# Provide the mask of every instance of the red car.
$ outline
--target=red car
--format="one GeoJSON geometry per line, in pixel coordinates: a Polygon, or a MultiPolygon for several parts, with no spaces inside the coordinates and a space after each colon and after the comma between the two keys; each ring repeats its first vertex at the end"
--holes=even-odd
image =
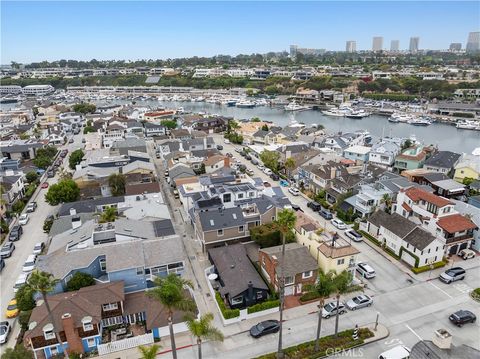
{"type": "Polygon", "coordinates": [[[48,188],[49,187],[49,183],[48,182],[44,182],[43,184],[42,182],[41,188],[44,189],[48,188]]]}

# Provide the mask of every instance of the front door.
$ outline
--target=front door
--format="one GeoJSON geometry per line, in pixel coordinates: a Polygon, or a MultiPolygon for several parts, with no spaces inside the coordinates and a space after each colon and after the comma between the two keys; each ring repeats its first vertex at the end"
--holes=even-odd
{"type": "Polygon", "coordinates": [[[296,289],[296,293],[294,294],[299,295],[302,293],[302,283],[298,283],[300,284],[297,284],[296,289]]]}
{"type": "Polygon", "coordinates": [[[286,286],[285,289],[285,296],[292,295],[294,294],[294,291],[295,285],[289,285],[291,286],[286,286]]]}

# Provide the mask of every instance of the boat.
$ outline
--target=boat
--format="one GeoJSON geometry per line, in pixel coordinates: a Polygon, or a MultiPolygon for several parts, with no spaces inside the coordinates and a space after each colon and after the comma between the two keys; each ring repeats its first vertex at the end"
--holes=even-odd
{"type": "Polygon", "coordinates": [[[322,114],[333,117],[345,117],[346,113],[345,111],[339,109],[333,108],[334,109],[326,110],[322,111],[322,114]]]}
{"type": "Polygon", "coordinates": [[[478,122],[469,120],[465,120],[461,121],[458,121],[456,125],[457,129],[463,129],[472,130],[476,130],[478,126],[479,127],[480,127],[478,122]]]}
{"type": "Polygon", "coordinates": [[[432,122],[430,120],[423,118],[413,118],[410,122],[409,120],[409,124],[416,126],[427,126],[431,125],[432,122]]]}
{"type": "Polygon", "coordinates": [[[299,104],[294,101],[294,102],[289,103],[288,105],[284,106],[284,110],[287,111],[301,111],[308,110],[308,107],[304,106],[303,106],[299,104]]]}
{"type": "Polygon", "coordinates": [[[251,101],[245,100],[241,100],[236,103],[236,107],[239,108],[253,108],[255,107],[255,103],[251,101]]]}
{"type": "Polygon", "coordinates": [[[346,114],[345,117],[353,119],[361,119],[365,117],[370,116],[368,115],[370,114],[363,110],[356,110],[358,111],[352,110],[351,112],[346,114]]]}
{"type": "Polygon", "coordinates": [[[389,122],[394,123],[399,123],[400,121],[396,118],[392,118],[391,116],[388,120],[389,122]]]}

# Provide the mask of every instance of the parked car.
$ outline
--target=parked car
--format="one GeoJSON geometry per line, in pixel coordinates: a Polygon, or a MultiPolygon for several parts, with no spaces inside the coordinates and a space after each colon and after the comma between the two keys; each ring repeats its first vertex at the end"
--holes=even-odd
{"type": "Polygon", "coordinates": [[[271,184],[270,183],[265,181],[266,182],[263,182],[264,187],[271,187],[271,184]]]}
{"type": "Polygon", "coordinates": [[[226,144],[230,144],[230,140],[229,139],[225,139],[224,142],[226,144]]]}
{"type": "Polygon", "coordinates": [[[356,242],[361,242],[363,239],[362,235],[359,233],[352,229],[349,229],[344,232],[346,236],[356,242]]]}
{"type": "Polygon", "coordinates": [[[454,267],[447,270],[439,276],[439,279],[443,282],[447,284],[449,284],[452,282],[459,280],[463,280],[465,277],[466,273],[464,269],[460,267],[454,267]]]}
{"type": "Polygon", "coordinates": [[[347,228],[344,222],[338,219],[332,219],[331,221],[332,225],[333,225],[337,228],[341,230],[343,230],[347,228]]]}
{"type": "Polygon", "coordinates": [[[48,182],[44,182],[43,184],[42,182],[41,188],[44,189],[48,188],[49,186],[48,182]]]}
{"type": "Polygon", "coordinates": [[[53,178],[55,175],[55,174],[54,170],[49,170],[47,173],[47,177],[49,178],[53,178]]]}
{"type": "Polygon", "coordinates": [[[266,167],[262,164],[260,162],[257,166],[259,170],[263,171],[265,168],[266,167]]]}
{"type": "Polygon", "coordinates": [[[303,211],[300,206],[295,204],[291,204],[292,209],[296,211],[300,211],[303,212],[303,211]]]}
{"type": "Polygon", "coordinates": [[[460,251],[458,255],[463,259],[465,260],[473,258],[475,258],[475,254],[476,255],[474,251],[469,249],[464,249],[460,251]]]}
{"type": "Polygon", "coordinates": [[[37,207],[37,203],[34,201],[30,202],[27,206],[26,211],[28,213],[34,212],[35,211],[37,207]]]}
{"type": "Polygon", "coordinates": [[[33,250],[33,254],[41,254],[45,246],[44,242],[39,242],[37,243],[36,243],[33,250]]]}
{"type": "Polygon", "coordinates": [[[25,214],[20,215],[19,220],[20,221],[18,221],[20,225],[26,225],[28,223],[29,219],[29,217],[27,213],[23,213],[25,214]]]}
{"type": "Polygon", "coordinates": [[[410,350],[407,346],[399,345],[386,351],[382,353],[378,356],[378,359],[406,359],[410,358],[410,350]]]}
{"type": "Polygon", "coordinates": [[[31,255],[29,255],[22,268],[22,271],[25,272],[30,272],[34,270],[36,266],[37,256],[38,255],[33,254],[31,255]]]}
{"type": "Polygon", "coordinates": [[[252,161],[252,157],[248,154],[246,154],[245,157],[245,159],[250,161],[251,159],[252,161]]]}
{"type": "Polygon", "coordinates": [[[357,264],[356,271],[360,273],[362,276],[363,277],[369,279],[374,278],[376,275],[376,273],[374,269],[368,264],[364,262],[361,262],[357,264]]]}
{"type": "Polygon", "coordinates": [[[332,302],[326,304],[322,309],[322,317],[327,319],[331,317],[331,316],[335,316],[338,312],[340,315],[345,313],[346,311],[345,306],[344,304],[340,302],[337,310],[337,305],[336,301],[332,301],[332,302]]]}
{"type": "Polygon", "coordinates": [[[250,328],[250,335],[255,338],[258,338],[264,335],[278,332],[280,328],[280,324],[279,321],[275,320],[267,320],[259,323],[250,328]]]}
{"type": "Polygon", "coordinates": [[[7,318],[12,318],[16,317],[19,313],[19,309],[17,307],[17,302],[15,298],[13,298],[8,304],[7,306],[6,315],[7,318]]]}
{"type": "Polygon", "coordinates": [[[70,138],[69,141],[70,144],[74,143],[74,139],[72,138],[70,138]]]}
{"type": "Polygon", "coordinates": [[[270,178],[275,181],[277,181],[281,178],[278,176],[278,174],[272,172],[270,175],[270,178]]]}
{"type": "Polygon", "coordinates": [[[18,241],[21,237],[23,233],[23,229],[20,225],[16,225],[14,226],[13,226],[9,234],[9,241],[18,241]]]}
{"type": "Polygon", "coordinates": [[[251,158],[251,162],[253,165],[257,165],[259,163],[257,159],[253,158],[251,158]]]}
{"type": "Polygon", "coordinates": [[[84,143],[86,143],[86,139],[84,138],[82,138],[82,143],[86,144],[84,143]]]}
{"type": "Polygon", "coordinates": [[[464,324],[470,323],[474,323],[476,321],[476,317],[475,314],[468,310],[460,310],[450,315],[449,318],[451,322],[459,327],[460,327],[464,324]]]}
{"type": "Polygon", "coordinates": [[[5,242],[0,251],[0,257],[3,258],[10,258],[15,249],[15,244],[14,246],[13,242],[5,242]]]}
{"type": "Polygon", "coordinates": [[[173,190],[173,195],[175,199],[178,199],[179,198],[179,194],[178,190],[174,189],[176,190],[173,190]]]}
{"type": "Polygon", "coordinates": [[[354,297],[346,302],[346,305],[348,309],[353,310],[359,309],[364,307],[368,307],[372,305],[373,304],[373,300],[370,296],[363,294],[355,297],[354,297]]]}
{"type": "Polygon", "coordinates": [[[224,155],[230,158],[233,158],[233,155],[229,152],[224,155]]]}
{"type": "Polygon", "coordinates": [[[312,210],[317,212],[321,210],[322,208],[322,206],[318,203],[314,201],[307,203],[307,207],[311,208],[312,210]]]}
{"type": "Polygon", "coordinates": [[[248,154],[242,150],[238,153],[243,157],[244,157],[248,154]]]}
{"type": "Polygon", "coordinates": [[[288,181],[282,179],[282,180],[279,181],[279,183],[281,187],[288,187],[289,185],[288,181]]]}
{"type": "Polygon", "coordinates": [[[297,196],[301,193],[300,192],[297,188],[291,187],[288,189],[288,193],[289,191],[292,195],[297,196]]]}
{"type": "Polygon", "coordinates": [[[169,176],[169,172],[167,169],[164,173],[164,177],[168,177],[169,176]]]}
{"type": "Polygon", "coordinates": [[[26,284],[28,279],[29,273],[21,273],[17,279],[13,287],[15,293],[17,292],[19,288],[26,284]]]}
{"type": "Polygon", "coordinates": [[[4,321],[0,322],[0,344],[4,344],[8,341],[8,337],[9,337],[11,331],[11,327],[8,321],[4,321]]]}
{"type": "Polygon", "coordinates": [[[269,176],[273,173],[271,169],[267,168],[266,167],[263,171],[265,174],[269,176]]]}
{"type": "Polygon", "coordinates": [[[333,218],[333,217],[332,213],[327,210],[322,208],[322,209],[319,210],[319,214],[324,218],[328,220],[334,219],[333,218]]]}
{"type": "Polygon", "coordinates": [[[221,145],[217,145],[216,148],[217,146],[217,150],[223,150],[223,146],[221,145]]]}
{"type": "Polygon", "coordinates": [[[252,176],[254,175],[254,173],[252,169],[247,169],[246,172],[247,175],[252,176]]]}

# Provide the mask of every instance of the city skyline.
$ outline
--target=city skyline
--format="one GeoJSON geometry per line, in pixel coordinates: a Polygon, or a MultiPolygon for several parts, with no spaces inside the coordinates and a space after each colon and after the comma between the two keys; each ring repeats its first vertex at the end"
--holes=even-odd
{"type": "Polygon", "coordinates": [[[90,60],[122,59],[129,60],[149,58],[158,59],[199,56],[229,55],[289,51],[289,44],[297,44],[302,47],[332,51],[345,51],[346,41],[355,41],[356,51],[372,50],[372,37],[377,36],[382,37],[382,48],[386,49],[392,38],[408,45],[413,34],[421,38],[421,49],[448,49],[450,43],[459,43],[466,47],[468,34],[478,30],[480,4],[473,2],[382,2],[298,2],[255,2],[249,3],[223,2],[220,7],[218,2],[147,2],[141,3],[121,2],[1,2],[1,63],[6,64],[12,61],[24,63],[65,59],[90,60]],[[317,21],[319,13],[341,13],[342,20],[347,26],[337,27],[338,16],[326,16],[321,22],[317,21]],[[375,18],[375,21],[358,25],[358,16],[375,18]],[[450,25],[446,26],[435,20],[448,15],[450,25]],[[291,16],[294,10],[303,14],[297,18],[291,16]],[[317,36],[333,29],[331,36],[317,36]]]}

